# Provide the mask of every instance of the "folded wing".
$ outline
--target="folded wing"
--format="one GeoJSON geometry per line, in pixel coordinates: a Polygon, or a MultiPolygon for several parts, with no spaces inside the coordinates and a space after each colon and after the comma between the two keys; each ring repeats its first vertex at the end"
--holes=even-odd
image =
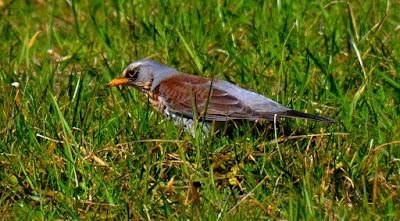
{"type": "Polygon", "coordinates": [[[275,113],[280,117],[288,117],[305,118],[317,121],[328,122],[333,122],[334,120],[307,114],[290,109],[266,97],[252,91],[246,90],[228,82],[221,80],[213,80],[193,75],[181,74],[176,74],[164,80],[154,89],[156,94],[164,99],[167,104],[169,112],[189,118],[194,118],[194,112],[208,120],[221,121],[242,119],[253,120],[273,120],[275,113]]]}

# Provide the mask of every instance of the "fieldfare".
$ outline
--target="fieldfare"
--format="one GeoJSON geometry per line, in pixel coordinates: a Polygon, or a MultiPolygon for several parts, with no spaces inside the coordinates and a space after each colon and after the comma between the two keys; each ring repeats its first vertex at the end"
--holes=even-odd
{"type": "Polygon", "coordinates": [[[246,120],[251,121],[262,120],[273,121],[276,114],[279,117],[300,118],[327,123],[333,123],[337,122],[333,119],[312,115],[290,109],[268,98],[253,91],[244,89],[224,80],[207,78],[183,73],[152,60],[147,59],[143,59],[129,64],[124,70],[121,76],[109,82],[108,86],[115,86],[124,84],[135,87],[148,96],[151,103],[157,111],[167,118],[172,118],[174,124],[182,126],[187,130],[193,131],[194,117],[204,120],[203,131],[208,131],[212,125],[224,125],[228,121],[239,121],[246,120]]]}

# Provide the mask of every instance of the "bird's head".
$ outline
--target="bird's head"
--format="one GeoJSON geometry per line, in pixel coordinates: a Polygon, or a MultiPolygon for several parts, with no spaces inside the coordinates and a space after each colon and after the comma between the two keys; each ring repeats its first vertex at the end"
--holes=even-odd
{"type": "Polygon", "coordinates": [[[112,86],[122,85],[127,84],[125,85],[133,86],[141,90],[150,90],[154,77],[154,69],[160,65],[160,64],[152,60],[144,59],[142,60],[136,61],[129,64],[118,78],[116,78],[109,82],[107,86],[111,87],[112,86]]]}

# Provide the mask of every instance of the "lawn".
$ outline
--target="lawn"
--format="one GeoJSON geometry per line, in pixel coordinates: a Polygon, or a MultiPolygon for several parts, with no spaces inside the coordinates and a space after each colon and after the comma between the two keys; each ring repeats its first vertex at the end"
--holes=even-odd
{"type": "Polygon", "coordinates": [[[280,220],[397,220],[400,215],[400,1],[280,1],[175,1],[121,1],[90,1],[0,0],[0,219],[44,220],[69,219],[161,220],[166,219],[191,220],[280,220]],[[297,119],[283,119],[277,126],[270,122],[245,123],[230,131],[220,130],[203,137],[200,132],[193,136],[155,112],[149,105],[149,100],[137,90],[124,86],[108,88],[108,81],[118,76],[129,63],[143,58],[150,58],[186,73],[223,79],[271,98],[293,109],[336,119],[338,124],[326,124],[297,119]]]}

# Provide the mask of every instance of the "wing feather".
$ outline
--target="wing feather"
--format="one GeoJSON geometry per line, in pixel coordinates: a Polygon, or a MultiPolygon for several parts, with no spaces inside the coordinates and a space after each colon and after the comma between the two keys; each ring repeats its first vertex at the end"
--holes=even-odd
{"type": "Polygon", "coordinates": [[[192,75],[178,74],[164,80],[155,88],[157,95],[163,97],[167,103],[169,112],[187,117],[192,118],[194,114],[193,109],[195,108],[200,115],[205,116],[205,120],[225,121],[228,119],[258,119],[251,107],[248,106],[238,98],[220,89],[209,88],[213,86],[210,79],[192,75]],[[206,109],[207,99],[209,99],[207,108],[206,109]],[[207,111],[206,115],[203,111],[207,111]],[[209,91],[212,94],[209,96],[209,91]]]}

